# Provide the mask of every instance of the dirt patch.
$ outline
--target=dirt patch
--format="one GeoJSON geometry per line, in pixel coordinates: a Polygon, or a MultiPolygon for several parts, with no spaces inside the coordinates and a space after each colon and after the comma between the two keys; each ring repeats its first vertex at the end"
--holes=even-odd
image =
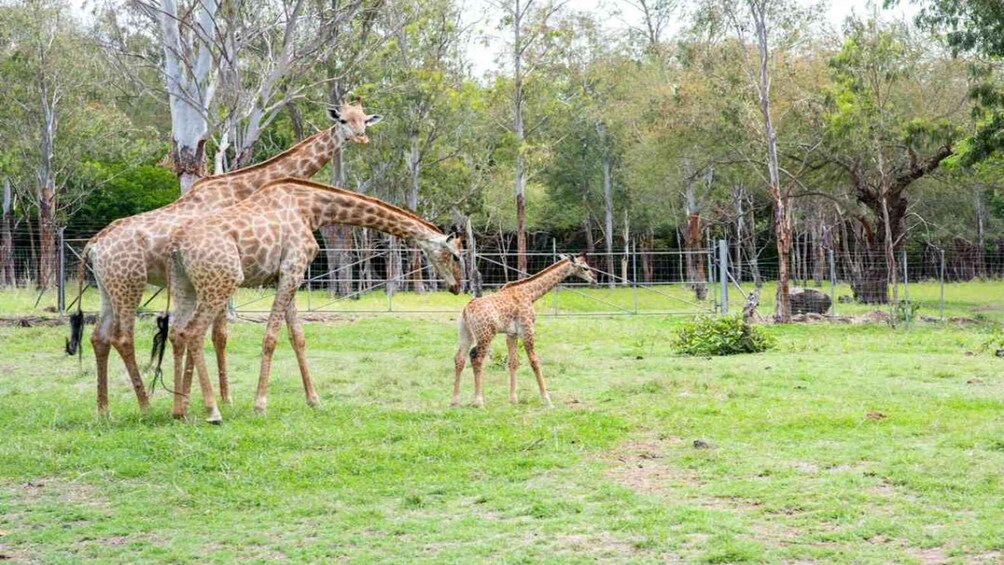
{"type": "Polygon", "coordinates": [[[939,547],[932,547],[923,549],[908,548],[904,551],[916,560],[925,565],[937,565],[949,562],[949,557],[943,548],[939,547]]]}
{"type": "Polygon", "coordinates": [[[644,440],[628,442],[619,446],[603,458],[612,464],[606,475],[616,482],[637,491],[648,494],[665,494],[671,492],[675,486],[683,485],[696,486],[701,484],[699,479],[695,474],[673,466],[664,460],[666,449],[671,446],[684,444],[684,439],[674,437],[663,440],[644,440]]]}
{"type": "Polygon", "coordinates": [[[52,502],[82,506],[104,508],[108,506],[108,501],[96,488],[86,483],[56,478],[41,478],[2,487],[15,498],[15,503],[19,502],[28,506],[36,504],[52,502]]]}
{"type": "Polygon", "coordinates": [[[638,551],[634,541],[615,538],[607,531],[601,531],[584,534],[572,534],[560,536],[555,539],[556,545],[560,548],[559,551],[565,551],[580,554],[584,553],[597,558],[607,557],[621,559],[638,551]]]}

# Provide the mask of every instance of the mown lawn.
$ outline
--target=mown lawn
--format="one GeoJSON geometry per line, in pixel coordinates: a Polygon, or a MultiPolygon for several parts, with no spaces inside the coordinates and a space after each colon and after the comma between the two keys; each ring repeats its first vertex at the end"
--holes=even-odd
{"type": "MultiPolygon", "coordinates": [[[[1004,362],[981,348],[991,332],[989,325],[918,323],[907,326],[829,324],[766,328],[779,341],[775,352],[713,359],[676,357],[669,346],[679,316],[544,317],[538,321],[538,346],[556,409],[542,409],[526,362],[520,367],[520,405],[508,405],[503,340],[497,340],[486,383],[486,409],[449,408],[455,326],[450,315],[357,316],[306,325],[309,357],[323,407],[306,407],[294,358],[284,341],[276,355],[267,417],[256,417],[251,410],[262,325],[233,324],[230,353],[236,405],[223,408],[225,421],[219,428],[202,423],[198,397],[189,423],[170,420],[168,395],[158,391],[150,417],[141,419],[119,359],[112,357],[111,420],[102,422],[94,414],[93,362],[88,344],[82,365],[61,353],[65,327],[0,328],[0,555],[23,562],[312,562],[477,563],[708,562],[933,563],[1004,562],[1004,362]]],[[[974,300],[949,305],[959,315],[998,311],[974,300]]],[[[153,321],[140,321],[140,350],[148,348],[153,321]]],[[[469,371],[462,382],[465,403],[473,396],[469,371]]]]}

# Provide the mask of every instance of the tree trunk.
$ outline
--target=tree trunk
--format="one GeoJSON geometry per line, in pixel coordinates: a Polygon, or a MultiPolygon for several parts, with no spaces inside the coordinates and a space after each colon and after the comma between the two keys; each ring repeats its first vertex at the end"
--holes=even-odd
{"type": "Polygon", "coordinates": [[[55,205],[55,192],[53,186],[45,186],[40,189],[38,197],[39,237],[39,250],[37,276],[36,284],[39,289],[48,289],[54,279],[56,264],[56,237],[54,211],[55,205]]]}
{"type": "Polygon", "coordinates": [[[159,15],[164,55],[164,65],[163,74],[167,91],[172,124],[172,141],[171,156],[175,172],[179,179],[181,194],[185,194],[194,182],[205,175],[204,145],[208,129],[207,118],[215,90],[212,46],[218,30],[215,19],[219,4],[218,0],[207,0],[198,3],[198,13],[194,22],[187,22],[186,15],[179,15],[175,0],[161,0],[159,15]],[[181,38],[182,21],[193,38],[181,38]]]}
{"type": "Polygon", "coordinates": [[[400,288],[403,264],[401,251],[401,247],[397,238],[393,236],[388,236],[387,284],[387,289],[390,294],[396,293],[400,288]]]}
{"type": "Polygon", "coordinates": [[[732,254],[733,258],[730,266],[735,280],[741,282],[743,274],[742,248],[743,240],[745,236],[745,213],[744,209],[745,191],[743,185],[735,185],[731,191],[731,196],[735,217],[735,237],[732,254]]]}
{"type": "Polygon", "coordinates": [[[770,59],[767,23],[767,2],[750,2],[756,30],[759,58],[759,81],[755,86],[758,97],[766,147],[769,188],[774,204],[774,223],[778,260],[778,279],[775,308],[775,321],[782,323],[789,323],[791,318],[789,298],[789,260],[791,249],[791,239],[792,225],[790,192],[780,185],[779,164],[777,149],[777,134],[773,125],[770,106],[770,82],[768,63],[770,59]]]}
{"type": "Polygon", "coordinates": [[[975,261],[976,261],[976,271],[975,276],[985,280],[987,276],[985,250],[985,230],[984,226],[985,218],[985,207],[983,199],[983,191],[979,189],[976,193],[977,236],[977,245],[975,261]]]}
{"type": "Polygon", "coordinates": [[[744,238],[743,246],[750,272],[756,289],[762,288],[763,284],[762,276],[759,267],[758,254],[756,246],[755,221],[755,212],[751,201],[748,210],[749,219],[747,223],[748,227],[747,234],[744,238]]]}
{"type": "Polygon", "coordinates": [[[633,281],[629,276],[630,246],[630,242],[629,219],[627,210],[625,208],[624,213],[624,225],[622,240],[624,247],[624,252],[621,261],[621,284],[627,286],[633,281]]]}
{"type": "MultiPolygon", "coordinates": [[[[408,195],[408,209],[417,213],[418,201],[420,169],[419,140],[417,133],[413,132],[409,135],[410,141],[409,166],[410,180],[410,189],[408,195]]],[[[426,291],[424,279],[423,258],[420,250],[416,248],[411,251],[409,270],[411,274],[412,287],[415,292],[422,293],[426,291]]]]}
{"type": "Polygon", "coordinates": [[[477,267],[477,240],[472,225],[470,217],[466,215],[464,225],[466,236],[466,250],[465,265],[467,276],[468,292],[476,297],[481,296],[483,291],[483,281],[482,276],[477,267]]]}
{"type": "Polygon", "coordinates": [[[583,232],[585,237],[586,249],[586,254],[591,254],[595,253],[595,243],[592,230],[592,223],[588,211],[583,217],[583,232]]]}
{"type": "Polygon", "coordinates": [[[613,215],[612,187],[611,176],[611,165],[609,156],[604,152],[601,163],[602,169],[604,198],[605,220],[605,226],[604,239],[606,258],[608,286],[612,288],[615,282],[614,277],[615,269],[613,251],[613,232],[614,228],[613,215]]]}
{"type": "Polygon", "coordinates": [[[374,280],[372,265],[372,244],[368,227],[358,231],[359,242],[358,247],[360,255],[359,262],[359,285],[358,290],[361,292],[368,292],[372,288],[374,280]]]}
{"type": "Polygon", "coordinates": [[[12,207],[13,209],[12,189],[9,178],[5,176],[3,184],[2,205],[0,220],[0,287],[11,287],[16,286],[16,280],[14,267],[12,227],[13,220],[12,207]]]}
{"type": "Polygon", "coordinates": [[[647,232],[641,239],[641,264],[643,279],[644,283],[652,283],[654,271],[652,253],[654,246],[654,236],[650,227],[647,232]]]}
{"type": "Polygon", "coordinates": [[[889,304],[889,284],[897,279],[895,252],[899,248],[905,229],[905,219],[907,211],[907,201],[902,192],[886,191],[886,199],[874,194],[872,198],[862,198],[859,191],[859,199],[870,208],[874,216],[883,224],[881,229],[875,229],[864,220],[860,223],[865,232],[864,242],[865,247],[861,260],[861,266],[851,286],[856,301],[868,304],[889,304]]]}
{"type": "Polygon", "coordinates": [[[514,117],[514,132],[516,140],[516,157],[514,182],[516,210],[517,254],[517,268],[520,276],[525,276],[527,272],[526,241],[525,222],[524,149],[525,136],[523,118],[523,81],[522,58],[524,47],[521,40],[521,32],[522,18],[525,14],[528,7],[521,6],[521,0],[516,0],[514,15],[512,19],[512,25],[514,37],[513,50],[514,78],[514,95],[513,99],[514,117]]]}
{"type": "Polygon", "coordinates": [[[701,301],[705,300],[707,296],[706,274],[704,264],[705,257],[701,250],[700,213],[688,213],[687,229],[684,234],[686,249],[686,278],[694,291],[696,300],[701,301]]]}

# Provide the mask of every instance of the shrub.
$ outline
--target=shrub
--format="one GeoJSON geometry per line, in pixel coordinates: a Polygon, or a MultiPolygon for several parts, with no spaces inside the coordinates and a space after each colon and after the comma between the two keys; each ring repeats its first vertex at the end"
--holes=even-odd
{"type": "Polygon", "coordinates": [[[774,346],[774,339],[765,333],[762,328],[748,324],[738,314],[729,316],[703,316],[686,323],[679,331],[674,342],[674,347],[678,352],[689,355],[712,356],[762,352],[774,346]]]}

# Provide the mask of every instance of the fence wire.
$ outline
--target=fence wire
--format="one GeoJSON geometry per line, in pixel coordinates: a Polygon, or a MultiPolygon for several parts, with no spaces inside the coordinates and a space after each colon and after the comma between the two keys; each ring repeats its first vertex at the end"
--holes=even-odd
{"type": "MultiPolygon", "coordinates": [[[[626,249],[589,254],[599,284],[590,289],[584,281],[566,280],[549,296],[538,301],[538,312],[545,315],[692,314],[735,310],[750,291],[775,283],[782,264],[775,258],[748,257],[725,241],[712,248],[695,251],[626,249]]],[[[993,282],[1004,278],[1004,252],[976,254],[929,247],[897,252],[892,261],[885,254],[823,249],[790,257],[787,266],[793,292],[793,313],[840,314],[865,307],[886,308],[907,320],[912,316],[946,317],[946,293],[950,301],[969,300],[978,308],[991,309],[1004,298],[997,285],[982,286],[976,297],[964,296],[953,283],[979,281],[993,282]]],[[[578,249],[528,253],[526,273],[517,270],[517,255],[510,250],[479,253],[474,261],[478,276],[469,281],[467,268],[462,285],[466,296],[452,297],[418,249],[384,243],[364,248],[322,248],[307,271],[296,302],[303,312],[363,313],[456,312],[473,293],[492,292],[507,283],[539,271],[556,261],[561,253],[577,253],[578,249]]],[[[0,287],[34,295],[17,303],[18,310],[61,311],[77,297],[76,276],[85,239],[65,239],[58,246],[47,290],[33,294],[38,286],[40,250],[20,245],[0,258],[0,287]]],[[[241,289],[232,304],[239,313],[267,312],[271,307],[272,289],[241,289]]],[[[142,307],[158,309],[164,297],[151,285],[142,307]]],[[[761,290],[761,312],[773,308],[773,288],[761,290]]],[[[96,310],[96,296],[84,299],[85,309],[96,310]]]]}

